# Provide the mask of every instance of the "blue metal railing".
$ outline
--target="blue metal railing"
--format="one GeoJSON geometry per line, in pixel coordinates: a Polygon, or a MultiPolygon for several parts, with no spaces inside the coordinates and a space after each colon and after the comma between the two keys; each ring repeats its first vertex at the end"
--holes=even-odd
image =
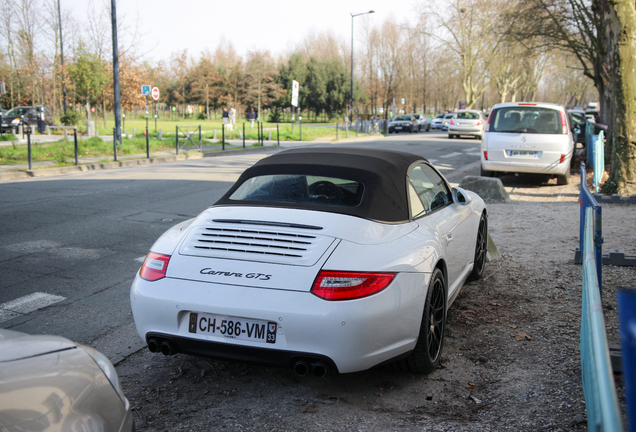
{"type": "Polygon", "coordinates": [[[619,289],[617,295],[618,306],[621,340],[622,360],[627,405],[628,423],[630,432],[636,432],[636,289],[619,289]]]}
{"type": "Polygon", "coordinates": [[[588,421],[588,431],[603,431],[622,432],[623,428],[620,418],[617,396],[611,369],[599,286],[598,281],[593,236],[593,226],[595,226],[595,211],[592,207],[585,210],[584,238],[582,251],[583,261],[583,295],[580,342],[582,374],[588,421]]]}
{"type": "MultiPolygon", "coordinates": [[[[586,181],[587,180],[585,163],[581,163],[581,170],[580,199],[580,242],[579,249],[583,254],[584,246],[584,238],[585,212],[588,207],[592,207],[595,213],[594,222],[593,238],[598,284],[599,289],[602,290],[602,248],[603,239],[602,234],[602,211],[601,207],[588,189],[586,181]]],[[[600,291],[600,295],[602,296],[602,291],[600,291]]]]}

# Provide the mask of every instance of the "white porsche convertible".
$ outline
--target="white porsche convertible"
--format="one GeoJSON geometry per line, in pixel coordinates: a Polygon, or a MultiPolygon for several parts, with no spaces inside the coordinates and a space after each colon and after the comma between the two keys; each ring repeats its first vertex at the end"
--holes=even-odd
{"type": "Polygon", "coordinates": [[[195,218],[176,225],[161,236],[151,248],[131,287],[131,305],[138,333],[152,352],[186,354],[293,368],[298,375],[354,372],[389,363],[407,371],[429,373],[438,366],[442,351],[447,310],[468,278],[480,278],[484,271],[487,246],[487,211],[481,197],[469,191],[452,187],[428,161],[411,153],[339,147],[288,150],[266,157],[247,170],[220,200],[195,218]]]}

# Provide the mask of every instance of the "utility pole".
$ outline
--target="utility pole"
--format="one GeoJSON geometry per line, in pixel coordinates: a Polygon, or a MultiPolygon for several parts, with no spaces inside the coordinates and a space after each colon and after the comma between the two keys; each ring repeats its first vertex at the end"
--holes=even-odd
{"type": "Polygon", "coordinates": [[[59,21],[60,43],[61,56],[62,78],[63,102],[64,116],[67,112],[67,99],[65,83],[64,63],[63,46],[62,32],[61,9],[60,0],[58,0],[58,17],[59,21]]]}
{"type": "Polygon", "coordinates": [[[119,70],[118,54],[117,31],[116,6],[116,0],[111,0],[112,37],[113,49],[113,79],[114,101],[115,131],[115,135],[114,139],[119,143],[121,143],[121,106],[120,93],[119,70]]]}

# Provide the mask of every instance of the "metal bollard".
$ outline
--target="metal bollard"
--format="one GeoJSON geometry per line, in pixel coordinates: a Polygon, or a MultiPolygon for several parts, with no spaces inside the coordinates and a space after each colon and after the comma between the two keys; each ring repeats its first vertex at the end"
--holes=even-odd
{"type": "MultiPolygon", "coordinates": [[[[147,122],[145,131],[146,139],[146,148],[147,158],[150,158],[149,147],[149,134],[148,125],[148,121],[147,122]]],[[[146,116],[146,120],[148,120],[148,116],[147,118],[146,116]]]]}
{"type": "Polygon", "coordinates": [[[177,124],[176,129],[176,135],[175,133],[176,139],[176,155],[180,154],[179,153],[179,127],[177,124]]]}
{"type": "Polygon", "coordinates": [[[336,123],[336,141],[338,141],[339,137],[339,125],[337,121],[336,123]]]}
{"type": "Polygon", "coordinates": [[[225,150],[225,124],[224,127],[222,129],[222,150],[225,150]]]}
{"type": "Polygon", "coordinates": [[[280,146],[280,142],[279,129],[279,125],[277,122],[277,145],[280,146]]]}
{"type": "Polygon", "coordinates": [[[636,421],[636,289],[632,288],[620,288],[617,292],[617,298],[622,357],[625,391],[628,419],[630,426],[630,431],[636,430],[636,426],[632,423],[636,421]]]}
{"type": "Polygon", "coordinates": [[[245,122],[243,122],[243,133],[242,137],[243,141],[243,148],[245,148],[245,122]]]}
{"type": "Polygon", "coordinates": [[[113,127],[113,142],[114,158],[115,163],[117,160],[117,142],[116,131],[116,127],[113,127]]]}
{"type": "Polygon", "coordinates": [[[31,130],[30,126],[26,128],[27,141],[28,149],[28,163],[29,171],[33,170],[32,169],[32,157],[31,136],[31,130]]]}
{"type": "Polygon", "coordinates": [[[77,134],[77,130],[74,126],[73,131],[74,129],[74,145],[75,161],[75,165],[78,166],[79,165],[78,158],[78,145],[77,134]]]}

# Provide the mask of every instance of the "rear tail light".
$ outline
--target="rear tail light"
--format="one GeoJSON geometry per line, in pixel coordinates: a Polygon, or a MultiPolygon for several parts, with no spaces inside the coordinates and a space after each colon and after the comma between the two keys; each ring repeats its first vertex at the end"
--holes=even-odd
{"type": "Polygon", "coordinates": [[[479,119],[476,123],[476,126],[480,126],[482,123],[481,119],[480,121],[479,119]]]}
{"type": "Polygon", "coordinates": [[[565,113],[562,111],[560,111],[561,122],[562,130],[562,134],[567,135],[568,133],[567,123],[565,117],[565,113]]]}
{"type": "Polygon", "coordinates": [[[566,155],[565,154],[561,154],[560,160],[559,163],[563,163],[565,159],[566,155]]]}
{"type": "Polygon", "coordinates": [[[485,132],[489,132],[490,127],[493,116],[494,110],[492,110],[489,114],[487,122],[485,128],[485,132]]]}
{"type": "Polygon", "coordinates": [[[169,261],[171,256],[150,252],[146,257],[140,271],[140,277],[149,281],[155,281],[165,277],[169,261]]]}
{"type": "Polygon", "coordinates": [[[383,290],[392,282],[395,277],[395,273],[377,273],[357,272],[327,271],[323,270],[318,275],[311,290],[312,293],[321,298],[328,300],[351,300],[366,297],[377,293],[383,290]]]}
{"type": "Polygon", "coordinates": [[[483,152],[484,156],[484,159],[487,160],[488,160],[488,151],[484,150],[483,152]]]}

